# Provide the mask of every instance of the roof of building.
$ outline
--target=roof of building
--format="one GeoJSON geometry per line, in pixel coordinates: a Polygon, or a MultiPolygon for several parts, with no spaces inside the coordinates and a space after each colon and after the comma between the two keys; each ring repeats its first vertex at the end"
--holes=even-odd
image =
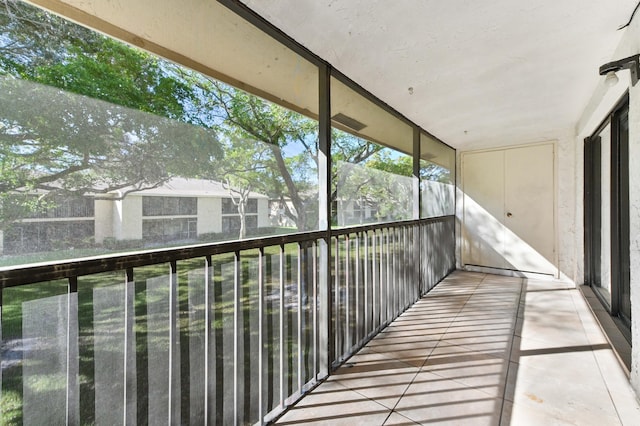
{"type": "MultiPolygon", "coordinates": [[[[137,191],[129,194],[130,195],[171,196],[211,197],[229,198],[231,191],[220,182],[212,180],[183,178],[181,177],[174,177],[165,182],[161,185],[155,188],[137,191]]],[[[255,192],[250,192],[249,198],[257,198],[268,199],[268,196],[255,192]]]]}

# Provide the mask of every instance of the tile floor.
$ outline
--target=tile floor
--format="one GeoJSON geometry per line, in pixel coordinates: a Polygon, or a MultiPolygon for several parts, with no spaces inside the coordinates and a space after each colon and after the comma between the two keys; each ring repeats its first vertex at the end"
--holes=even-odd
{"type": "Polygon", "coordinates": [[[477,273],[456,271],[397,319],[324,382],[278,420],[281,425],[308,424],[391,425],[436,424],[467,425],[640,425],[640,408],[623,369],[612,351],[579,290],[568,283],[507,277],[477,273]]]}

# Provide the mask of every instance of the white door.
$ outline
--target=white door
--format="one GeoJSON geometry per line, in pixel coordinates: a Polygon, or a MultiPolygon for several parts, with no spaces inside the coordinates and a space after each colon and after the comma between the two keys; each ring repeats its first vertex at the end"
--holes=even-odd
{"type": "Polygon", "coordinates": [[[463,259],[465,264],[503,268],[508,268],[504,259],[504,227],[503,223],[504,211],[504,151],[488,151],[476,153],[463,153],[463,171],[464,215],[463,221],[464,251],[463,259]]]}
{"type": "Polygon", "coordinates": [[[555,207],[554,174],[554,144],[544,144],[499,150],[463,153],[462,161],[463,183],[463,260],[464,264],[556,275],[554,211],[555,207]]]}

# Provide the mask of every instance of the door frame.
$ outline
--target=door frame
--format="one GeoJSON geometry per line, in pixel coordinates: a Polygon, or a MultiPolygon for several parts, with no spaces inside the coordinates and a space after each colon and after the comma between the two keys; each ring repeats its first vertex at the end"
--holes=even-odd
{"type": "Polygon", "coordinates": [[[629,218],[629,142],[627,134],[627,144],[621,143],[620,132],[621,118],[629,115],[629,96],[627,92],[608,114],[591,135],[584,140],[584,284],[589,285],[600,302],[616,320],[626,338],[630,341],[631,318],[627,318],[621,311],[621,289],[625,284],[629,286],[629,218]],[[598,213],[602,209],[601,196],[600,173],[601,167],[600,134],[610,124],[611,140],[611,161],[610,168],[611,178],[610,193],[611,215],[611,233],[610,237],[611,249],[611,279],[610,302],[599,289],[598,280],[599,273],[597,260],[601,254],[601,218],[598,213]]]}
{"type": "Polygon", "coordinates": [[[460,152],[459,171],[460,180],[459,184],[461,201],[457,202],[460,207],[459,214],[461,226],[460,233],[459,257],[462,268],[477,271],[518,276],[525,275],[560,278],[559,257],[558,247],[560,246],[558,227],[558,176],[559,172],[558,165],[558,140],[549,140],[541,142],[512,145],[474,150],[460,152]],[[527,271],[520,271],[512,269],[506,269],[473,265],[466,262],[465,255],[465,240],[463,236],[465,226],[464,221],[464,202],[465,198],[464,183],[464,164],[465,156],[468,155],[486,152],[504,151],[506,150],[551,145],[553,149],[553,239],[553,265],[556,269],[554,274],[539,273],[527,271]]]}

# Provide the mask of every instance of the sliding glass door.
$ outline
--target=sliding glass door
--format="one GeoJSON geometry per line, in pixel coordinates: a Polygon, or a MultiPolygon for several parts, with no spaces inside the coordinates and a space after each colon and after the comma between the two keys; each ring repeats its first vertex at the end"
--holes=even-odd
{"type": "Polygon", "coordinates": [[[612,315],[619,318],[626,327],[630,327],[631,315],[629,280],[629,212],[628,115],[628,98],[625,98],[607,118],[593,135],[585,140],[585,281],[591,286],[612,315]]]}

